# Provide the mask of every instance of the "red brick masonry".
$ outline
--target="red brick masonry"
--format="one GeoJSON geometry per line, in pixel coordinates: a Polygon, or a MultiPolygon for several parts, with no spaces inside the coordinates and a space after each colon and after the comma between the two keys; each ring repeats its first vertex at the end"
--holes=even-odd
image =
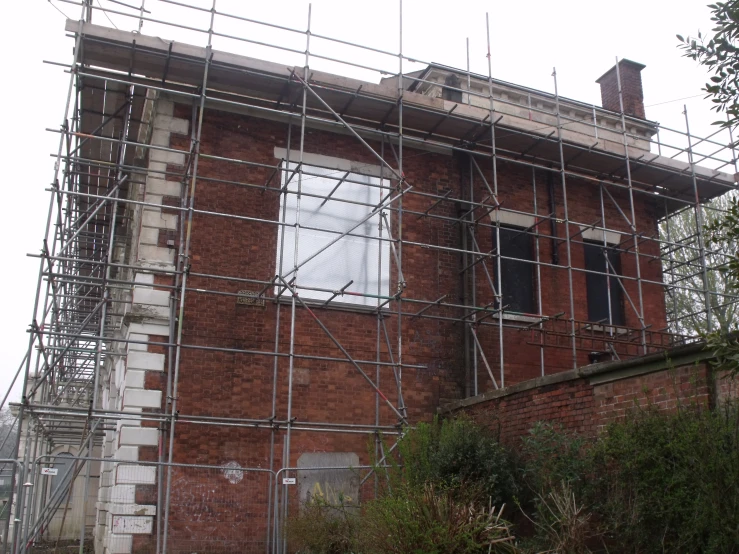
{"type": "Polygon", "coordinates": [[[730,379],[724,373],[713,371],[710,365],[711,353],[706,351],[702,342],[673,349],[667,352],[621,361],[602,363],[522,382],[507,388],[490,392],[446,405],[438,409],[441,415],[466,413],[482,423],[499,427],[501,440],[509,442],[527,434],[530,429],[538,420],[561,424],[564,429],[585,434],[595,434],[609,423],[625,415],[628,410],[638,405],[652,404],[663,410],[674,410],[679,404],[696,403],[700,405],[714,407],[739,395],[739,379],[730,379]]]}

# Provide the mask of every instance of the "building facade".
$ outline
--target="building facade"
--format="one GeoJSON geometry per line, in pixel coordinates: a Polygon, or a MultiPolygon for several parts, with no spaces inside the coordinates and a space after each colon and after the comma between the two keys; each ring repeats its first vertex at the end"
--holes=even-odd
{"type": "MultiPolygon", "coordinates": [[[[390,454],[404,427],[433,417],[439,406],[600,361],[619,360],[662,352],[684,340],[669,330],[664,277],[665,243],[657,224],[670,213],[691,208],[733,187],[733,176],[654,152],[658,125],[645,118],[639,64],[624,59],[601,78],[603,108],[439,65],[370,83],[79,22],[69,21],[66,29],[76,37],[76,128],[67,131],[77,146],[66,156],[69,198],[80,215],[74,230],[94,221],[105,240],[76,243],[84,269],[76,272],[77,296],[100,296],[86,313],[98,331],[87,338],[99,346],[86,402],[70,403],[64,417],[86,424],[75,456],[92,458],[71,480],[96,497],[92,534],[96,552],[276,552],[282,547],[281,524],[300,501],[318,495],[358,502],[372,494],[371,463],[390,454]]],[[[38,372],[25,409],[43,422],[56,388],[35,387],[47,374],[38,372]]],[[[54,506],[48,493],[30,492],[25,499],[26,517],[35,522],[54,506]]],[[[49,533],[30,522],[17,536],[33,542],[49,533]]],[[[33,455],[55,455],[40,445],[33,455]]]]}

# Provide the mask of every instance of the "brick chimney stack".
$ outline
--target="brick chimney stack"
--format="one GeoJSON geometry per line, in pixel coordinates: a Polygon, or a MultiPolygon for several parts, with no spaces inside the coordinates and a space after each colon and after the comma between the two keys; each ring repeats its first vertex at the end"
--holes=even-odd
{"type": "MultiPolygon", "coordinates": [[[[646,66],[627,59],[623,59],[618,62],[618,66],[622,88],[624,114],[645,119],[642,83],[640,73],[646,66]]],[[[602,105],[605,109],[620,113],[621,109],[619,99],[617,70],[615,65],[596,81],[600,85],[601,89],[602,105]]]]}

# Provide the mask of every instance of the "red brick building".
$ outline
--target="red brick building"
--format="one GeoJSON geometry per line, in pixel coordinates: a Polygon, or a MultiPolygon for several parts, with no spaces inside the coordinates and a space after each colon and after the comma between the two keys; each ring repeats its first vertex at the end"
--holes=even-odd
{"type": "Polygon", "coordinates": [[[96,380],[94,401],[102,431],[85,451],[105,459],[93,473],[95,546],[97,552],[261,552],[280,547],[279,529],[287,513],[310,494],[343,494],[359,501],[371,492],[371,481],[320,473],[316,466],[363,466],[392,448],[403,426],[433,417],[440,405],[461,406],[470,397],[600,362],[663,352],[681,341],[668,328],[659,219],[732,188],[734,177],[652,152],[657,124],[645,119],[639,64],[624,60],[601,78],[604,108],[438,65],[371,83],[72,21],[66,27],[78,37],[76,148],[69,156],[79,210],[90,212],[99,199],[116,199],[101,221],[110,249],[92,249],[88,260],[103,259],[108,272],[97,290],[109,308],[100,326],[108,348],[96,380]]]}

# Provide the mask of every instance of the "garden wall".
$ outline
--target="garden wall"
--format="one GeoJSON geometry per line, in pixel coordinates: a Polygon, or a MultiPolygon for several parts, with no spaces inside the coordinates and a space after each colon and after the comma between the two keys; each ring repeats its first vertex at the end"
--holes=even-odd
{"type": "Polygon", "coordinates": [[[526,434],[537,421],[546,421],[561,425],[564,429],[588,435],[596,434],[611,422],[623,417],[630,409],[650,404],[662,410],[676,410],[680,406],[696,405],[714,408],[739,395],[739,381],[712,369],[710,363],[712,356],[703,343],[695,343],[665,352],[627,360],[596,364],[519,383],[509,387],[448,404],[439,408],[440,415],[467,414],[480,423],[498,430],[502,441],[510,442],[526,434]]]}

